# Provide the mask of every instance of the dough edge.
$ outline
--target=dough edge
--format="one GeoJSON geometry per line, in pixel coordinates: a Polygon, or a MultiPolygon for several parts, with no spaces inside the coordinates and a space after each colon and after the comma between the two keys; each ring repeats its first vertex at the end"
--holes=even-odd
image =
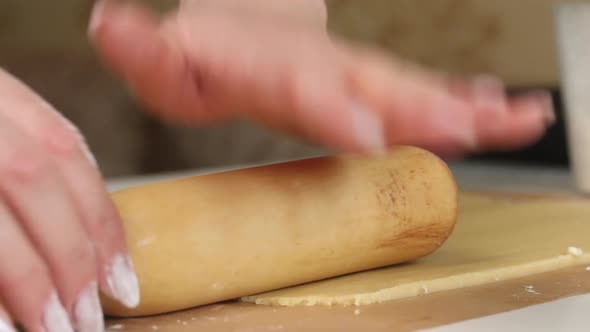
{"type": "MultiPolygon", "coordinates": [[[[285,296],[275,295],[265,296],[264,294],[242,297],[239,301],[262,305],[292,307],[297,306],[330,306],[334,305],[357,306],[374,304],[449,290],[478,286],[527,276],[590,263],[590,252],[579,256],[567,254],[523,264],[509,266],[482,271],[465,273],[434,279],[412,282],[370,292],[337,296],[308,295],[302,296],[285,296]]],[[[563,248],[566,253],[569,248],[563,248]]],[[[270,293],[281,292],[277,290],[270,293]]]]}

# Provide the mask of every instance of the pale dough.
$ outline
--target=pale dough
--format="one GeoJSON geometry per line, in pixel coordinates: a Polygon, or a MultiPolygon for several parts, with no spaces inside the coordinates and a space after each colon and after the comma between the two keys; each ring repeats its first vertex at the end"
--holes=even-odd
{"type": "Polygon", "coordinates": [[[494,198],[472,194],[461,194],[459,219],[455,231],[445,245],[432,255],[412,263],[349,275],[243,298],[242,301],[268,305],[293,306],[302,305],[369,304],[447,290],[472,286],[539,273],[564,267],[590,262],[590,201],[566,198],[556,199],[510,199],[494,198]]]}

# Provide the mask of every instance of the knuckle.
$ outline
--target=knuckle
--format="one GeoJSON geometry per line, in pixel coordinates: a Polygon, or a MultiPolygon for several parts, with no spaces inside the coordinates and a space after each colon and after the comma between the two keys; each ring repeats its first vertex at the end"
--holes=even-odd
{"type": "Polygon", "coordinates": [[[88,213],[85,214],[84,218],[87,226],[92,234],[94,238],[99,237],[103,233],[108,230],[109,222],[107,221],[115,219],[108,215],[108,206],[97,199],[97,203],[93,204],[88,204],[88,213]]]}
{"type": "Polygon", "coordinates": [[[94,266],[93,262],[95,258],[94,250],[90,244],[86,241],[75,241],[77,242],[72,244],[64,251],[61,264],[63,269],[67,270],[71,269],[71,265],[80,266],[94,266]]]}
{"type": "Polygon", "coordinates": [[[83,144],[81,136],[75,127],[67,122],[67,124],[62,123],[49,127],[46,129],[42,138],[42,143],[49,153],[58,157],[65,158],[69,158],[77,155],[80,153],[82,144],[83,144]]]}
{"type": "Polygon", "coordinates": [[[31,285],[41,285],[49,283],[48,270],[41,264],[32,263],[30,264],[24,265],[19,269],[9,269],[2,273],[2,280],[0,280],[3,289],[12,291],[13,292],[17,292],[25,288],[30,288],[31,285]]]}
{"type": "Polygon", "coordinates": [[[37,182],[47,171],[47,162],[44,155],[32,148],[16,148],[5,152],[5,158],[0,158],[0,177],[9,180],[13,180],[22,183],[37,182]]]}

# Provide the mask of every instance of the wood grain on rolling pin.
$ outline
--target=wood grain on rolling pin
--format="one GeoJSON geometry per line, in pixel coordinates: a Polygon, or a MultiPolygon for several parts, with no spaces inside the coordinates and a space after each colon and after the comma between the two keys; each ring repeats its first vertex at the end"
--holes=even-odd
{"type": "Polygon", "coordinates": [[[410,261],[427,255],[439,248],[452,232],[457,216],[457,188],[449,168],[433,154],[414,147],[396,147],[383,157],[367,157],[348,155],[312,159],[181,179],[146,185],[117,192],[113,196],[124,221],[131,253],[139,276],[142,297],[140,306],[133,310],[124,309],[108,299],[103,299],[106,313],[115,316],[135,316],[164,313],[378,267],[410,261]]]}

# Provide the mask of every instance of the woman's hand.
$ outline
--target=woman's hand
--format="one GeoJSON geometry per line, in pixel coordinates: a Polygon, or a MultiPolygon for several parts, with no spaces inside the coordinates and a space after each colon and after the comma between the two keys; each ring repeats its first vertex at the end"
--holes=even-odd
{"type": "Polygon", "coordinates": [[[502,82],[488,77],[462,80],[426,70],[363,47],[358,47],[329,36],[326,30],[326,9],[323,0],[183,0],[178,10],[160,19],[144,8],[127,2],[101,1],[94,10],[90,33],[106,64],[128,82],[133,92],[156,113],[165,118],[202,125],[238,117],[253,119],[272,128],[300,136],[331,148],[350,151],[380,151],[390,144],[407,144],[420,146],[448,157],[472,152],[521,148],[538,140],[555,120],[549,95],[541,92],[507,99],[502,82]]]}
{"type": "Polygon", "coordinates": [[[49,105],[10,75],[0,70],[0,331],[9,331],[8,312],[30,332],[67,332],[73,329],[83,332],[101,332],[105,329],[98,294],[99,288],[128,306],[136,306],[139,300],[138,283],[127,253],[122,224],[89,151],[77,130],[49,105]]]}

